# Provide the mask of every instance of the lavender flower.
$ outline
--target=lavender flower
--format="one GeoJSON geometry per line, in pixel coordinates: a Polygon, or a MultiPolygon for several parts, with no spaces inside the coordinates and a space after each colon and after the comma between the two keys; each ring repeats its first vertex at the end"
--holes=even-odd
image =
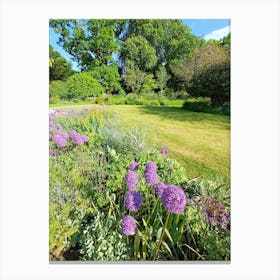
{"type": "Polygon", "coordinates": [[[144,173],[144,177],[147,183],[147,184],[151,185],[154,185],[158,183],[158,176],[156,172],[157,171],[147,171],[144,173]]]}
{"type": "Polygon", "coordinates": [[[186,196],[183,190],[179,187],[175,185],[171,185],[164,190],[161,197],[162,202],[164,206],[169,212],[177,214],[183,212],[185,208],[186,204],[186,196]]]}
{"type": "Polygon", "coordinates": [[[137,211],[140,207],[142,203],[143,199],[141,195],[137,192],[133,191],[130,191],[126,193],[125,200],[125,206],[126,206],[128,210],[133,211],[137,211]]]}
{"type": "Polygon", "coordinates": [[[129,170],[132,171],[137,171],[139,167],[139,164],[136,162],[132,162],[129,167],[129,170]]]}
{"type": "Polygon", "coordinates": [[[152,171],[156,172],[157,168],[157,166],[155,162],[148,162],[146,165],[145,173],[148,172],[152,172],[152,171]]]}
{"type": "Polygon", "coordinates": [[[126,179],[126,184],[129,190],[131,191],[135,191],[136,189],[136,185],[138,182],[138,177],[137,173],[134,172],[134,171],[130,171],[126,174],[125,181],[126,179]]]}
{"type": "Polygon", "coordinates": [[[121,226],[122,228],[123,234],[128,236],[129,235],[134,235],[135,233],[136,226],[136,222],[134,218],[132,216],[128,215],[124,217],[121,222],[121,226]]]}
{"type": "Polygon", "coordinates": [[[167,187],[165,184],[160,182],[161,183],[159,183],[156,185],[154,190],[156,195],[160,197],[161,197],[163,192],[167,187]]]}
{"type": "Polygon", "coordinates": [[[223,204],[214,198],[207,197],[201,200],[203,214],[206,221],[210,226],[214,227],[218,225],[225,229],[227,226],[229,222],[229,216],[226,212],[223,204]]]}

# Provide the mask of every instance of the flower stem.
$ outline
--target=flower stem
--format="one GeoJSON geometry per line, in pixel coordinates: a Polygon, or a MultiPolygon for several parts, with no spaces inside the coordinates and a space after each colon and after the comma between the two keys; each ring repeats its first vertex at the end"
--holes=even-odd
{"type": "Polygon", "coordinates": [[[168,222],[170,214],[170,212],[168,212],[165,222],[164,226],[162,230],[159,242],[156,249],[156,253],[154,259],[158,256],[159,251],[161,244],[162,243],[165,230],[167,227],[168,222]]]}

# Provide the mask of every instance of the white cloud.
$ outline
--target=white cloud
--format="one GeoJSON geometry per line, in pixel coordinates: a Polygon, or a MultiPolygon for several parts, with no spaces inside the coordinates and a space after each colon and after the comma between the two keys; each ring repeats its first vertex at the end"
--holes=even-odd
{"type": "Polygon", "coordinates": [[[226,27],[212,31],[212,32],[204,36],[204,39],[207,41],[211,39],[218,40],[229,34],[230,30],[230,26],[226,26],[226,27]]]}

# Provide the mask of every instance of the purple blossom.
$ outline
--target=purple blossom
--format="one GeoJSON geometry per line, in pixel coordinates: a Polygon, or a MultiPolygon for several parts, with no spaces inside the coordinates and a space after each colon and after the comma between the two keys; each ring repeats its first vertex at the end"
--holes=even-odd
{"type": "Polygon", "coordinates": [[[160,182],[161,183],[159,183],[156,185],[154,190],[156,195],[160,197],[161,197],[163,192],[167,187],[165,184],[160,182]]]}
{"type": "Polygon", "coordinates": [[[152,185],[154,185],[158,183],[158,179],[159,179],[157,174],[156,171],[147,171],[145,172],[143,177],[144,177],[147,183],[147,184],[152,185]]]}
{"type": "Polygon", "coordinates": [[[82,140],[83,138],[84,143],[89,141],[89,137],[85,135],[81,135],[82,140]]]}
{"type": "Polygon", "coordinates": [[[52,136],[52,139],[58,146],[62,148],[67,146],[67,140],[64,138],[59,134],[56,134],[52,136]]]}
{"type": "Polygon", "coordinates": [[[211,226],[215,227],[216,225],[220,225],[223,229],[227,228],[229,221],[229,216],[226,212],[223,204],[214,198],[207,197],[203,199],[202,200],[201,202],[202,206],[202,211],[205,219],[207,223],[211,226]]]}
{"type": "Polygon", "coordinates": [[[167,147],[163,146],[160,146],[162,147],[158,147],[160,148],[158,149],[160,153],[164,155],[168,155],[169,153],[169,151],[167,147]]]}
{"type": "Polygon", "coordinates": [[[133,211],[137,211],[140,207],[142,203],[143,199],[139,192],[134,191],[130,191],[126,193],[125,200],[125,205],[128,210],[133,211]]]}
{"type": "Polygon", "coordinates": [[[161,197],[162,202],[167,211],[177,214],[183,212],[185,208],[186,204],[186,196],[183,190],[179,187],[175,185],[171,185],[164,190],[161,197]]]}
{"type": "Polygon", "coordinates": [[[135,191],[136,189],[136,185],[138,182],[138,177],[137,173],[136,173],[133,171],[129,171],[126,175],[125,179],[126,183],[127,186],[130,191],[135,191]]]}
{"type": "Polygon", "coordinates": [[[52,121],[53,121],[55,117],[55,113],[51,113],[50,115],[49,113],[49,120],[52,121]]]}
{"type": "Polygon", "coordinates": [[[148,162],[146,165],[145,173],[146,172],[152,172],[152,171],[156,172],[157,168],[157,166],[155,162],[148,162]]]}
{"type": "Polygon", "coordinates": [[[129,167],[129,170],[132,171],[137,171],[139,167],[139,164],[136,162],[132,162],[129,167]]]}
{"type": "Polygon", "coordinates": [[[62,130],[62,126],[59,124],[56,125],[56,130],[57,132],[61,132],[62,130]]]}
{"type": "Polygon", "coordinates": [[[132,216],[128,215],[124,217],[121,222],[121,226],[122,228],[123,234],[128,236],[129,235],[133,235],[135,234],[136,226],[136,222],[134,218],[132,216]]]}

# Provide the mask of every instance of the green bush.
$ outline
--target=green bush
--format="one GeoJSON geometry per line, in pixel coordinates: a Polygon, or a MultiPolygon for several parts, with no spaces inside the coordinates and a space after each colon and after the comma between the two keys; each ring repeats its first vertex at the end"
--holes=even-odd
{"type": "Polygon", "coordinates": [[[98,96],[104,93],[104,88],[99,84],[97,80],[92,77],[89,73],[78,73],[73,75],[67,80],[68,92],[68,97],[69,99],[78,98],[82,100],[84,100],[89,97],[98,96]]]}
{"type": "Polygon", "coordinates": [[[49,102],[51,104],[56,104],[60,102],[60,100],[59,96],[55,95],[55,96],[50,97],[49,102]]]}
{"type": "Polygon", "coordinates": [[[202,69],[196,73],[194,75],[190,82],[189,90],[192,96],[210,97],[212,105],[217,106],[223,105],[230,102],[230,61],[226,60],[218,64],[215,64],[207,68],[202,69]]]}
{"type": "MultiPolygon", "coordinates": [[[[60,81],[51,81],[49,85],[49,94],[50,98],[54,98],[54,97],[58,98],[63,99],[67,98],[68,90],[68,88],[66,82],[60,81]]],[[[56,101],[55,103],[57,103],[56,101]]]]}

